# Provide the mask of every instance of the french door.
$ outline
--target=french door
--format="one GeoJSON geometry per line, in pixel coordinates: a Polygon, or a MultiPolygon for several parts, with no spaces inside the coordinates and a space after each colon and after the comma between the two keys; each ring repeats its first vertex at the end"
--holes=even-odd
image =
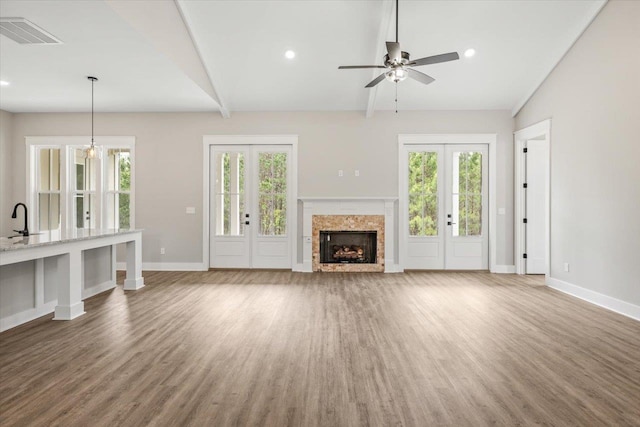
{"type": "Polygon", "coordinates": [[[429,145],[405,145],[402,150],[401,167],[405,176],[402,180],[404,188],[404,216],[406,220],[404,269],[488,269],[488,146],[484,144],[429,145]]]}
{"type": "Polygon", "coordinates": [[[292,212],[290,208],[291,156],[291,147],[286,145],[213,145],[210,150],[210,234],[210,266],[214,268],[291,268],[291,233],[289,227],[292,212]]]}

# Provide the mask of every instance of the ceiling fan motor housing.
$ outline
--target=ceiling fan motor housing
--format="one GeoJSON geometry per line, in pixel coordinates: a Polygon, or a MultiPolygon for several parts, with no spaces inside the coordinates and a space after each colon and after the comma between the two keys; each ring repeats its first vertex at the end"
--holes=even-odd
{"type": "Polygon", "coordinates": [[[402,51],[401,53],[401,57],[399,61],[394,60],[390,60],[389,55],[385,53],[384,60],[384,65],[388,67],[392,67],[400,65],[405,65],[409,63],[410,61],[410,54],[407,52],[402,51]]]}

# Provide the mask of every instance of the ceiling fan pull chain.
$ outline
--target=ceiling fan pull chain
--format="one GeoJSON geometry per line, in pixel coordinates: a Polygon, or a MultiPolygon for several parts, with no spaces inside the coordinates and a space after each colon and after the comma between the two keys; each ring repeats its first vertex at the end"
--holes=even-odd
{"type": "Polygon", "coordinates": [[[395,111],[397,115],[398,112],[398,105],[397,107],[398,102],[397,95],[398,83],[396,80],[395,85],[395,105],[396,107],[395,111]]]}

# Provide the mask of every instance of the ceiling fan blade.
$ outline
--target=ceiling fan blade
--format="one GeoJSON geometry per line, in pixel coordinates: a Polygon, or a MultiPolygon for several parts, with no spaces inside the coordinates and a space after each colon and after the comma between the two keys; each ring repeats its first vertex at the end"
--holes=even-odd
{"type": "Polygon", "coordinates": [[[358,65],[354,66],[339,66],[338,69],[358,69],[375,68],[379,68],[383,69],[387,67],[384,66],[372,65],[358,65]]]}
{"type": "Polygon", "coordinates": [[[413,69],[407,68],[408,74],[409,77],[424,84],[428,84],[432,83],[435,79],[423,73],[413,69]]]}
{"type": "Polygon", "coordinates": [[[383,80],[385,79],[385,73],[383,73],[377,77],[367,85],[366,84],[365,88],[370,88],[375,86],[383,80]]]}
{"type": "Polygon", "coordinates": [[[419,66],[432,64],[450,61],[457,60],[460,58],[457,52],[453,52],[449,53],[443,54],[422,58],[412,61],[406,65],[413,66],[419,66]]]}
{"type": "Polygon", "coordinates": [[[390,61],[397,60],[395,61],[399,62],[401,58],[401,51],[399,43],[395,42],[386,42],[386,45],[389,58],[390,61]]]}

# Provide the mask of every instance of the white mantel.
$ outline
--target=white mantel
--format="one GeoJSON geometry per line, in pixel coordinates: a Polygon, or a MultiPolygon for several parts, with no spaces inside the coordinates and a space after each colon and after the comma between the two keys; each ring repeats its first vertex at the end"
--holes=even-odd
{"type": "Polygon", "coordinates": [[[302,220],[302,240],[303,256],[302,263],[296,270],[304,272],[312,272],[312,215],[384,215],[385,219],[385,273],[401,271],[398,264],[398,238],[397,234],[398,198],[394,197],[300,197],[299,200],[302,204],[303,209],[302,220]]]}

